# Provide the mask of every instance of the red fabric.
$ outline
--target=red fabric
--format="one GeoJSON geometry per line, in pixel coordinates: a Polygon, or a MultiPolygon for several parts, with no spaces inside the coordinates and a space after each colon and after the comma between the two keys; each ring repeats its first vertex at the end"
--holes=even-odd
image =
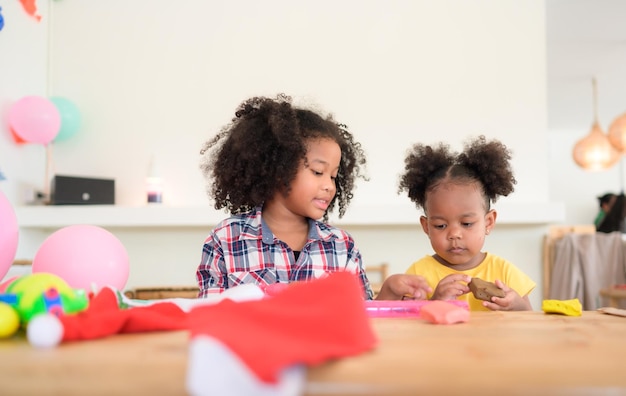
{"type": "Polygon", "coordinates": [[[126,309],[121,309],[114,291],[108,288],[104,288],[90,300],[88,309],[74,315],[67,315],[60,317],[64,330],[63,341],[70,341],[94,339],[120,333],[132,333],[139,332],[188,329],[187,314],[175,304],[167,302],[126,309]]]}
{"type": "Polygon", "coordinates": [[[207,335],[220,340],[235,353],[265,382],[276,382],[279,369],[297,363],[313,365],[329,359],[358,354],[374,347],[377,341],[370,324],[365,308],[360,285],[355,275],[345,272],[336,272],[325,278],[305,283],[295,283],[273,297],[262,300],[236,303],[228,300],[212,306],[199,306],[192,309],[189,315],[189,323],[192,337],[207,335]]]}
{"type": "Polygon", "coordinates": [[[116,293],[107,288],[101,290],[90,302],[88,309],[77,314],[59,317],[64,327],[63,341],[89,340],[124,333],[190,329],[192,336],[209,335],[221,341],[245,362],[260,379],[267,382],[276,382],[279,371],[287,366],[298,363],[313,365],[330,359],[359,354],[374,347],[377,341],[369,322],[362,296],[360,284],[355,275],[345,272],[337,272],[317,281],[293,283],[275,296],[256,301],[240,302],[224,300],[217,304],[194,307],[188,314],[175,304],[167,302],[125,309],[119,308],[116,293]]]}

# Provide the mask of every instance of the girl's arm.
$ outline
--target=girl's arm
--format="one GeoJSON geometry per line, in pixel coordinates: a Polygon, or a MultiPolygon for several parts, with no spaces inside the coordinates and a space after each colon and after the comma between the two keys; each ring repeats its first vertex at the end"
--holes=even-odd
{"type": "Polygon", "coordinates": [[[224,258],[221,246],[216,236],[212,233],[205,241],[203,245],[201,262],[196,271],[196,278],[199,288],[198,298],[206,298],[209,294],[222,292],[227,288],[226,273],[221,268],[225,268],[224,263],[224,258]]]}
{"type": "Polygon", "coordinates": [[[385,280],[377,297],[376,300],[401,300],[406,296],[413,299],[418,299],[422,300],[427,298],[428,293],[432,292],[432,289],[423,277],[417,275],[401,274],[395,274],[390,276],[385,280]]]}

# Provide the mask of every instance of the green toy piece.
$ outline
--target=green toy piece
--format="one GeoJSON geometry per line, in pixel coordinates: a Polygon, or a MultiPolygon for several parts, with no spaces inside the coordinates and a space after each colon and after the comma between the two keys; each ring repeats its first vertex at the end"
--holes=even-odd
{"type": "Polygon", "coordinates": [[[64,280],[54,274],[44,273],[34,273],[36,274],[26,275],[21,277],[12,282],[6,289],[6,293],[0,295],[0,301],[9,304],[16,310],[22,324],[24,327],[35,316],[42,313],[51,313],[57,316],[68,314],[76,313],[86,309],[89,302],[88,297],[84,290],[71,288],[64,280]]]}

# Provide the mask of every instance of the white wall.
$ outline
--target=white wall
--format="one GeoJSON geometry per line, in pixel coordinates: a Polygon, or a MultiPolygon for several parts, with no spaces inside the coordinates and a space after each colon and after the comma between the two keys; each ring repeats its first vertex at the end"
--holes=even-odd
{"type": "MultiPolygon", "coordinates": [[[[4,26],[0,33],[0,169],[8,180],[0,183],[0,188],[11,201],[19,204],[22,197],[21,192],[26,185],[43,185],[45,177],[45,152],[44,147],[26,144],[16,144],[7,125],[8,110],[17,99],[29,95],[48,95],[48,17],[38,22],[23,10],[20,2],[12,1],[1,3],[4,26]]],[[[48,15],[48,2],[38,1],[38,11],[44,15],[48,15]]]]}
{"type": "Polygon", "coordinates": [[[551,200],[558,202],[565,202],[567,208],[565,223],[570,224],[588,224],[592,223],[599,209],[599,204],[597,198],[607,192],[619,193],[623,187],[624,171],[624,158],[613,167],[607,170],[599,171],[588,171],[577,166],[572,159],[572,150],[577,141],[586,136],[591,128],[591,120],[588,127],[577,130],[557,131],[553,130],[549,135],[549,180],[551,200]]]}
{"type": "MultiPolygon", "coordinates": [[[[466,138],[481,134],[501,139],[513,149],[517,181],[516,192],[502,201],[544,204],[551,201],[548,155],[555,144],[549,141],[546,127],[545,20],[544,1],[486,0],[315,2],[272,1],[212,2],[197,0],[176,3],[112,0],[105,2],[39,2],[44,19],[39,23],[22,20],[18,37],[0,31],[2,104],[3,114],[13,101],[31,92],[67,97],[79,106],[84,123],[76,137],[53,145],[55,173],[116,178],[116,203],[129,207],[145,204],[144,182],[150,156],[157,155],[166,184],[165,205],[210,207],[198,168],[199,148],[230,119],[240,101],[252,95],[283,92],[293,95],[297,102],[333,112],[338,120],[345,121],[367,150],[371,182],[359,184],[354,205],[395,205],[408,202],[405,197],[396,195],[398,174],[402,171],[404,151],[414,142],[434,143],[445,139],[458,149],[466,138]],[[33,44],[28,55],[5,62],[6,55],[24,47],[24,36],[33,44]],[[50,39],[50,57],[47,63],[46,37],[50,39]],[[50,36],[46,36],[45,23],[50,23],[50,36]]],[[[113,229],[128,249],[132,264],[129,285],[192,283],[203,238],[211,228],[202,229],[113,229]]],[[[389,261],[394,272],[402,272],[414,260],[432,251],[418,227],[347,227],[357,238],[367,262],[389,261]]],[[[513,261],[541,284],[540,253],[544,224],[504,225],[491,235],[486,248],[513,261]]],[[[17,146],[8,137],[7,125],[2,123],[0,167],[10,179],[0,186],[16,206],[22,205],[18,185],[28,184],[41,188],[45,158],[41,147],[17,146]]],[[[18,254],[29,258],[51,230],[31,231],[21,239],[18,254]]],[[[6,21],[21,18],[18,5],[2,6],[6,21]]],[[[533,297],[535,307],[539,307],[540,287],[533,297]]]]}
{"type": "Polygon", "coordinates": [[[624,70],[626,66],[626,30],[622,27],[623,16],[626,12],[626,2],[618,0],[547,0],[546,5],[547,61],[549,164],[550,200],[565,202],[567,209],[566,222],[570,224],[591,223],[598,211],[597,197],[609,191],[619,192],[624,182],[620,164],[606,171],[586,171],[578,167],[572,160],[572,151],[576,142],[589,134],[596,110],[600,126],[605,133],[615,118],[626,111],[624,70]],[[597,94],[595,107],[592,79],[596,80],[597,94]]]}
{"type": "Polygon", "coordinates": [[[401,158],[410,144],[417,141],[435,142],[444,138],[458,146],[468,136],[480,133],[503,138],[514,150],[519,186],[511,200],[547,201],[547,177],[536,177],[547,165],[546,155],[536,156],[534,140],[545,141],[546,113],[543,2],[534,0],[523,6],[514,1],[440,1],[372,1],[359,3],[329,1],[303,2],[279,1],[217,4],[198,0],[161,8],[152,1],[54,2],[52,93],[70,98],[80,105],[85,118],[84,128],[75,139],[55,145],[55,161],[57,172],[115,177],[117,185],[117,203],[136,206],[145,200],[144,181],[151,152],[157,154],[167,185],[164,199],[175,206],[207,202],[197,166],[199,147],[231,119],[240,101],[254,94],[273,94],[283,91],[332,112],[349,125],[369,153],[372,182],[361,185],[357,200],[372,202],[397,202],[396,182],[403,165],[401,158]],[[534,162],[523,161],[533,155],[534,162]]]}

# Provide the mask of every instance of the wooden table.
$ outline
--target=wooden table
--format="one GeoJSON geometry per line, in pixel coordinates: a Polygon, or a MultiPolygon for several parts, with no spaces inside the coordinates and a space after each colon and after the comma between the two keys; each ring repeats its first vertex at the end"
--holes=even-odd
{"type": "MultiPolygon", "coordinates": [[[[626,318],[589,311],[578,317],[545,314],[541,312],[473,312],[469,323],[452,325],[435,325],[416,319],[373,319],[372,324],[379,337],[379,344],[376,349],[358,356],[325,363],[309,370],[306,393],[310,395],[334,394],[339,395],[362,394],[401,395],[563,395],[626,394],[626,318]]],[[[33,348],[22,337],[0,340],[0,395],[184,395],[187,358],[188,333],[179,331],[113,336],[105,339],[63,344],[55,349],[43,350],[33,348]]]]}

